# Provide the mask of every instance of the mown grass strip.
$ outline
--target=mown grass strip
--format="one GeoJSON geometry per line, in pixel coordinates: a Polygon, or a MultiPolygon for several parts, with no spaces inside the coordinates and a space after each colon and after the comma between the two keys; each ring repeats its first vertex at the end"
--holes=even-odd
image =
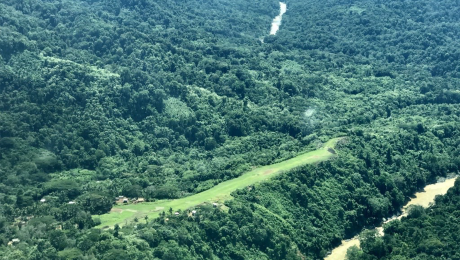
{"type": "Polygon", "coordinates": [[[226,181],[219,184],[208,190],[183,198],[171,200],[160,200],[153,202],[149,202],[136,204],[120,205],[115,206],[110,213],[93,217],[100,217],[101,223],[98,228],[112,227],[116,224],[122,225],[137,218],[141,221],[146,215],[150,218],[158,217],[162,211],[168,211],[170,207],[175,210],[184,210],[205,203],[222,202],[231,198],[230,194],[234,191],[269,179],[281,173],[302,165],[315,163],[327,160],[335,155],[327,150],[334,147],[340,138],[335,138],[330,140],[321,148],[317,150],[305,153],[285,161],[257,168],[244,174],[237,178],[226,181]]]}

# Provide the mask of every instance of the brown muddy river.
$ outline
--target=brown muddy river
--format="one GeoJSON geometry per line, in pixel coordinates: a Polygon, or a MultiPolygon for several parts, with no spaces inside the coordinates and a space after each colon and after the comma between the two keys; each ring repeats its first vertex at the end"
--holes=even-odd
{"type": "MultiPolygon", "coordinates": [[[[452,179],[446,179],[444,182],[440,182],[435,184],[427,185],[423,191],[415,194],[415,198],[413,198],[403,207],[402,214],[396,218],[391,219],[385,222],[386,223],[393,220],[402,218],[402,217],[407,215],[406,210],[410,205],[420,205],[424,207],[428,207],[430,203],[434,202],[435,195],[442,195],[446,193],[448,189],[454,186],[455,180],[457,178],[450,178],[452,179]]],[[[354,245],[359,246],[359,237],[355,237],[349,240],[343,241],[341,245],[333,250],[331,254],[326,257],[325,260],[344,260],[346,257],[347,250],[354,245]]],[[[378,226],[377,230],[383,235],[383,228],[378,226]]]]}

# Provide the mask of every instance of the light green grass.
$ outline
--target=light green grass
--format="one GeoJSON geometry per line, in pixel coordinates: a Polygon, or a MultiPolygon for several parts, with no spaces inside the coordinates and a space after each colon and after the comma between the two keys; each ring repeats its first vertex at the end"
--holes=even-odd
{"type": "Polygon", "coordinates": [[[266,180],[299,166],[325,161],[334,155],[328,151],[328,148],[333,148],[340,138],[335,138],[330,140],[321,148],[317,150],[302,154],[298,156],[282,162],[257,168],[240,176],[240,177],[223,182],[208,190],[183,198],[172,200],[159,200],[159,201],[125,205],[118,205],[114,207],[110,213],[98,216],[101,221],[99,228],[112,227],[116,224],[122,225],[133,220],[137,217],[140,221],[146,216],[153,218],[158,217],[162,210],[166,212],[171,208],[176,211],[179,210],[185,210],[203,203],[222,202],[231,198],[230,194],[234,191],[266,180]]]}

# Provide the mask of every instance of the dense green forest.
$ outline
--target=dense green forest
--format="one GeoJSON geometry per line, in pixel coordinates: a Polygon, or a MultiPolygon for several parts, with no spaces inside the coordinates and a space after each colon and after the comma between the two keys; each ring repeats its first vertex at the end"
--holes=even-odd
{"type": "MultiPolygon", "coordinates": [[[[270,0],[167,0],[0,0],[0,259],[319,259],[340,242],[398,212],[412,194],[441,177],[458,172],[460,167],[460,2],[456,0],[321,0],[289,0],[279,33],[269,36],[271,20],[279,13],[279,2],[270,0]],[[332,137],[345,137],[336,149],[337,155],[330,161],[298,168],[265,183],[233,193],[234,200],[226,202],[227,210],[203,206],[196,216],[171,217],[172,209],[160,217],[107,230],[95,229],[99,215],[111,210],[115,196],[142,197],[149,201],[184,197],[210,188],[219,183],[239,176],[253,167],[278,162],[317,148],[332,137]]],[[[405,230],[419,224],[406,221],[385,236],[385,256],[392,257],[390,247],[399,248],[396,239],[404,240],[405,230]]],[[[438,257],[439,247],[434,247],[432,252],[418,251],[416,243],[411,250],[401,249],[408,259],[423,252],[438,257]]],[[[434,221],[428,211],[413,220],[434,221]]],[[[451,207],[447,201],[438,208],[451,207]]],[[[361,255],[373,253],[365,250],[361,255]]]]}
{"type": "Polygon", "coordinates": [[[401,260],[408,259],[460,259],[460,253],[459,242],[460,226],[458,221],[460,206],[460,179],[457,179],[454,187],[450,189],[446,195],[437,197],[434,205],[427,209],[420,206],[416,206],[410,209],[408,216],[399,221],[395,221],[391,222],[385,226],[385,235],[382,237],[375,236],[373,232],[366,233],[361,239],[363,251],[354,248],[349,253],[349,260],[362,259],[397,259],[401,260]]]}

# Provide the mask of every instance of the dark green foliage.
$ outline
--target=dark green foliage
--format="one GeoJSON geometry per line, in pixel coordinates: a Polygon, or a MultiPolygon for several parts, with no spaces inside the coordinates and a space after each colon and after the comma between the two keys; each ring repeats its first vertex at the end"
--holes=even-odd
{"type": "Polygon", "coordinates": [[[78,260],[82,258],[83,256],[82,251],[76,248],[72,248],[70,249],[66,249],[62,251],[61,250],[58,254],[61,259],[68,260],[78,260]]]}
{"type": "Polygon", "coordinates": [[[78,196],[81,192],[79,185],[73,180],[53,180],[55,181],[48,182],[44,184],[44,195],[46,195],[52,193],[59,193],[65,195],[67,198],[72,199],[78,196]]]}
{"type": "MultiPolygon", "coordinates": [[[[410,196],[438,177],[457,172],[460,166],[460,110],[458,0],[386,1],[290,0],[280,31],[274,36],[267,36],[271,20],[279,13],[279,2],[272,0],[155,1],[149,0],[78,0],[74,1],[2,0],[0,6],[0,258],[6,259],[319,259],[339,243],[400,210],[410,196]],[[92,230],[99,222],[90,215],[108,212],[116,196],[143,197],[150,200],[179,198],[205,190],[258,166],[274,163],[317,148],[329,138],[347,136],[333,151],[336,155],[333,161],[302,167],[263,184],[235,192],[227,213],[203,206],[195,218],[173,216],[174,208],[158,219],[138,222],[107,231],[92,230]],[[7,247],[7,243],[18,236],[21,240],[18,245],[7,247]]],[[[371,233],[365,235],[363,251],[350,252],[351,259],[435,257],[458,258],[455,247],[447,242],[460,240],[449,229],[437,228],[450,235],[441,235],[421,224],[425,220],[437,226],[431,211],[414,208],[404,221],[387,226],[388,237],[377,238],[371,233]],[[397,250],[398,231],[420,238],[409,249],[397,250]],[[405,228],[405,221],[418,229],[405,228]]],[[[452,219],[459,217],[446,206],[452,219]]]]}
{"type": "Polygon", "coordinates": [[[415,206],[412,206],[408,209],[408,213],[407,217],[410,218],[418,218],[424,215],[425,214],[425,210],[422,206],[418,205],[413,205],[415,206]]]}
{"type": "Polygon", "coordinates": [[[122,195],[123,193],[125,197],[126,196],[132,198],[136,198],[141,196],[142,188],[141,186],[137,185],[128,185],[130,186],[125,186],[122,190],[122,195]]]}
{"type": "Polygon", "coordinates": [[[381,259],[388,251],[388,249],[385,244],[383,238],[379,236],[377,231],[375,230],[366,230],[360,234],[360,244],[362,241],[362,245],[361,247],[363,252],[367,254],[372,255],[378,259],[381,259]]]}
{"type": "Polygon", "coordinates": [[[84,210],[89,212],[94,215],[96,214],[99,215],[109,212],[112,207],[113,203],[113,199],[111,196],[107,196],[93,193],[88,193],[83,196],[79,197],[78,201],[82,206],[84,210]]]}
{"type": "Polygon", "coordinates": [[[53,230],[55,231],[51,231],[47,234],[49,235],[49,240],[52,246],[58,250],[59,251],[60,251],[66,248],[67,244],[66,241],[66,237],[64,233],[62,231],[58,230],[53,230]]]}
{"type": "MultiPolygon", "coordinates": [[[[447,194],[436,198],[436,204],[425,210],[420,206],[416,206],[410,209],[407,217],[403,217],[401,221],[395,221],[391,222],[385,226],[385,236],[371,239],[362,239],[361,244],[363,250],[360,252],[348,252],[349,256],[353,255],[360,255],[361,259],[403,259],[454,259],[459,257],[458,235],[460,231],[460,226],[458,222],[458,215],[460,207],[460,179],[457,179],[454,187],[449,190],[447,194]],[[374,250],[378,248],[384,250],[374,250]]],[[[359,259],[353,256],[348,259],[359,259]]]]}
{"type": "Polygon", "coordinates": [[[175,186],[169,185],[164,185],[166,186],[157,187],[153,193],[153,197],[161,199],[170,199],[177,198],[178,196],[179,189],[175,186]]]}
{"type": "Polygon", "coordinates": [[[101,259],[106,260],[114,260],[123,259],[127,259],[128,257],[127,252],[126,254],[125,250],[119,249],[112,249],[105,253],[105,255],[104,258],[101,259]]]}

